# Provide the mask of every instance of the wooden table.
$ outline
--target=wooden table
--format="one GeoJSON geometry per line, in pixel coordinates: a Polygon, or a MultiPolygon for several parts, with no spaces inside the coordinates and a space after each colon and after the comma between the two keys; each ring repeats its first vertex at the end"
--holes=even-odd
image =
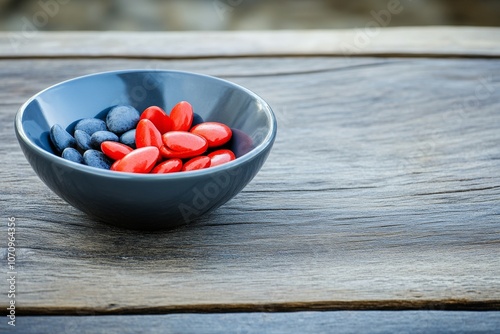
{"type": "Polygon", "coordinates": [[[7,225],[9,217],[15,217],[16,327],[8,326],[6,316],[0,323],[0,329],[20,333],[126,333],[148,328],[150,332],[329,332],[333,329],[348,333],[370,330],[375,332],[488,331],[500,330],[500,95],[500,28],[386,28],[374,36],[362,36],[363,30],[327,31],[139,33],[36,33],[31,36],[0,34],[0,70],[1,242],[2,272],[0,304],[3,313],[8,305],[7,225]],[[95,72],[132,68],[189,70],[225,78],[253,90],[269,102],[278,117],[278,136],[270,157],[256,178],[233,200],[194,224],[167,232],[145,233],[118,229],[95,222],[57,197],[39,180],[23,156],[14,135],[13,120],[17,108],[34,93],[60,81],[95,72]]]}

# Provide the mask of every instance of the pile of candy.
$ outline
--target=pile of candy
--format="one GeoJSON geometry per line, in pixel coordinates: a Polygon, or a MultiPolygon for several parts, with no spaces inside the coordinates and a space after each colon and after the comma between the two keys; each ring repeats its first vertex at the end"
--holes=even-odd
{"type": "Polygon", "coordinates": [[[115,106],[107,114],[104,120],[96,118],[87,118],[79,120],[76,124],[73,135],[57,124],[50,129],[50,138],[56,151],[65,159],[90,166],[122,172],[143,173],[168,173],[201,169],[216,166],[234,160],[235,156],[233,152],[223,146],[232,138],[232,131],[227,125],[217,122],[204,122],[199,115],[194,113],[191,105],[185,101],[181,101],[173,107],[169,116],[160,107],[154,106],[145,109],[141,115],[134,107],[126,105],[115,106]]]}

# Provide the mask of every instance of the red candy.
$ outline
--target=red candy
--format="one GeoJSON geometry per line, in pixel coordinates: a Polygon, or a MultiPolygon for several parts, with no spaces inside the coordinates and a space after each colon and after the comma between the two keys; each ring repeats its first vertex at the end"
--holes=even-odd
{"type": "Polygon", "coordinates": [[[200,155],[206,151],[208,147],[208,143],[206,139],[198,135],[183,131],[170,131],[162,136],[163,142],[169,150],[181,153],[188,153],[192,156],[200,155]]]}
{"type": "Polygon", "coordinates": [[[175,159],[170,159],[162,162],[155,167],[151,172],[152,173],[159,173],[157,174],[164,173],[169,173],[178,172],[182,170],[183,164],[181,159],[173,158],[175,159]]]}
{"type": "Polygon", "coordinates": [[[207,168],[210,167],[211,159],[207,156],[198,156],[194,158],[193,158],[186,162],[182,168],[182,171],[190,171],[207,168]]]}
{"type": "MultiPolygon", "coordinates": [[[[105,168],[119,172],[165,174],[183,171],[192,171],[220,165],[236,159],[235,155],[226,144],[232,139],[233,130],[221,122],[203,122],[201,115],[196,115],[196,121],[191,104],[185,101],[181,101],[174,106],[168,116],[162,108],[155,106],[151,106],[145,109],[140,116],[135,108],[131,106],[120,106],[120,108],[134,111],[133,119],[124,119],[120,116],[112,122],[117,126],[124,122],[131,124],[129,128],[136,124],[134,138],[131,131],[126,137],[120,132],[110,133],[113,137],[120,136],[120,142],[106,141],[101,143],[100,148],[105,157],[97,151],[106,161],[102,166],[95,164],[90,160],[83,162],[90,166],[105,168]],[[129,147],[135,145],[136,149],[129,147]],[[114,161],[109,168],[109,163],[114,161]]],[[[102,120],[84,119],[78,123],[102,123],[105,129],[109,125],[102,120]]],[[[83,149],[84,145],[79,145],[79,149],[83,149]]],[[[241,130],[234,129],[235,133],[241,130]]],[[[108,121],[109,113],[105,119],[108,121]]]]}
{"type": "Polygon", "coordinates": [[[181,101],[172,108],[170,115],[170,119],[174,122],[171,130],[176,131],[189,131],[192,125],[194,115],[193,110],[191,104],[185,101],[181,101]]]}
{"type": "Polygon", "coordinates": [[[159,148],[163,145],[161,134],[159,130],[155,126],[149,119],[141,119],[137,125],[135,139],[136,147],[139,148],[143,147],[152,146],[159,148]]]}
{"type": "Polygon", "coordinates": [[[208,156],[211,160],[211,161],[210,167],[212,167],[226,163],[231,161],[235,159],[235,155],[234,154],[231,150],[225,149],[221,149],[208,154],[208,156]]]}
{"type": "Polygon", "coordinates": [[[191,133],[199,135],[205,138],[208,143],[208,147],[217,147],[225,144],[231,139],[232,133],[231,129],[227,125],[217,122],[204,122],[193,127],[190,131],[191,133]]]}
{"type": "Polygon", "coordinates": [[[122,158],[129,153],[133,151],[134,150],[130,147],[124,144],[116,142],[110,141],[104,141],[101,145],[101,150],[105,155],[114,160],[118,160],[122,158]]]}
{"type": "Polygon", "coordinates": [[[157,106],[151,106],[144,110],[139,119],[149,119],[155,126],[161,134],[163,134],[171,130],[173,126],[173,123],[169,116],[166,114],[164,110],[157,106]]]}
{"type": "Polygon", "coordinates": [[[111,170],[122,172],[141,173],[149,173],[153,168],[158,160],[159,156],[159,148],[152,146],[148,146],[146,147],[138,148],[128,154],[121,159],[116,161],[111,167],[111,170]]]}
{"type": "Polygon", "coordinates": [[[188,151],[174,151],[170,149],[166,146],[162,146],[160,149],[160,153],[163,157],[168,159],[175,158],[183,159],[190,158],[197,156],[196,152],[188,151]]]}

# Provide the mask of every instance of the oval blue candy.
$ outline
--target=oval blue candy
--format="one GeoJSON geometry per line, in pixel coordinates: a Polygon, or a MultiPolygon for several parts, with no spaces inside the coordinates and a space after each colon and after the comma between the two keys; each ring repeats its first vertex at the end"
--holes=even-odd
{"type": "Polygon", "coordinates": [[[78,163],[83,163],[83,158],[81,154],[76,149],[69,147],[65,149],[64,149],[61,156],[65,159],[68,160],[78,163]]]}
{"type": "Polygon", "coordinates": [[[96,150],[91,149],[84,152],[83,156],[83,160],[86,165],[98,168],[105,169],[110,169],[110,167],[112,163],[112,161],[101,152],[96,150]]]}
{"type": "Polygon", "coordinates": [[[85,151],[89,149],[91,149],[91,136],[86,132],[82,130],[75,130],[74,135],[75,141],[76,139],[77,148],[81,150],[81,151],[85,151]]]}
{"type": "Polygon", "coordinates": [[[136,129],[133,129],[126,132],[120,136],[120,142],[133,148],[134,150],[136,147],[135,141],[136,129]]]}
{"type": "Polygon", "coordinates": [[[192,126],[190,127],[194,127],[196,125],[200,124],[204,122],[203,118],[198,114],[197,113],[193,113],[193,117],[192,126]]]}
{"type": "Polygon", "coordinates": [[[95,149],[100,150],[101,143],[105,141],[111,141],[118,142],[119,140],[118,136],[115,134],[109,131],[97,131],[92,135],[90,139],[90,143],[91,147],[95,149]]]}
{"type": "Polygon", "coordinates": [[[56,124],[51,127],[50,132],[50,138],[56,149],[59,154],[61,154],[65,148],[72,147],[74,148],[76,145],[76,141],[71,134],[70,134],[58,124],[56,124]]]}
{"type": "Polygon", "coordinates": [[[106,131],[107,129],[106,124],[103,120],[95,118],[84,118],[86,119],[82,119],[76,123],[75,127],[75,131],[78,130],[86,132],[89,136],[98,131],[106,131]]]}
{"type": "Polygon", "coordinates": [[[123,105],[119,105],[112,108],[108,113],[106,117],[106,123],[108,130],[113,132],[119,135],[131,129],[135,128],[140,118],[140,114],[134,107],[130,106],[123,105]]]}

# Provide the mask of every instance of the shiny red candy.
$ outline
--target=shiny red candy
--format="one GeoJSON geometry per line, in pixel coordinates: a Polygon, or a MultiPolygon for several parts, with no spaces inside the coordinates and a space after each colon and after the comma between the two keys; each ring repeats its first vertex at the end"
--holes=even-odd
{"type": "Polygon", "coordinates": [[[182,168],[182,171],[190,171],[202,169],[210,167],[211,159],[207,156],[198,156],[194,158],[193,158],[186,162],[182,168]]]}
{"type": "Polygon", "coordinates": [[[175,159],[170,159],[162,162],[155,167],[154,168],[151,172],[152,173],[159,173],[157,174],[169,173],[178,172],[182,170],[183,164],[181,159],[173,158],[175,159]]]}
{"type": "Polygon", "coordinates": [[[170,149],[166,146],[165,145],[160,148],[160,153],[162,157],[169,159],[174,158],[185,159],[194,157],[198,155],[200,155],[195,152],[189,151],[174,151],[170,149]]]}
{"type": "Polygon", "coordinates": [[[135,139],[136,147],[138,148],[150,146],[154,146],[160,148],[163,144],[161,134],[159,131],[151,121],[147,119],[141,119],[137,125],[135,139]]]}
{"type": "Polygon", "coordinates": [[[185,101],[181,101],[173,107],[170,114],[170,118],[172,121],[173,125],[171,130],[176,131],[189,131],[192,125],[194,115],[193,110],[191,104],[185,101]]]}
{"type": "Polygon", "coordinates": [[[207,140],[209,147],[217,147],[223,145],[229,141],[232,136],[232,132],[230,128],[226,125],[218,122],[204,122],[193,127],[190,131],[191,133],[199,135],[203,137],[207,140]]]}
{"type": "Polygon", "coordinates": [[[124,144],[116,142],[110,141],[105,141],[101,143],[101,151],[108,157],[114,160],[118,160],[122,158],[129,153],[133,151],[134,150],[130,147],[124,144]]]}
{"type": "Polygon", "coordinates": [[[217,166],[234,160],[235,160],[235,156],[233,152],[231,150],[225,149],[221,149],[208,154],[208,156],[211,160],[210,168],[211,167],[217,166]]]}
{"type": "Polygon", "coordinates": [[[193,156],[199,155],[205,152],[208,147],[208,143],[206,139],[198,135],[183,131],[170,131],[162,136],[163,142],[169,150],[181,153],[189,153],[193,156]]]}
{"type": "Polygon", "coordinates": [[[144,110],[139,119],[147,119],[151,121],[155,126],[161,134],[163,134],[171,130],[173,126],[173,123],[169,116],[166,114],[164,110],[157,106],[151,106],[144,110]]]}
{"type": "MultiPolygon", "coordinates": [[[[246,137],[241,130],[233,129],[222,123],[213,121],[204,122],[202,115],[194,114],[192,105],[185,101],[181,101],[172,108],[169,116],[161,107],[151,106],[145,109],[141,114],[132,106],[116,106],[105,116],[106,122],[101,119],[82,119],[78,121],[77,126],[81,125],[81,130],[86,126],[94,135],[100,131],[114,139],[99,140],[101,152],[96,151],[99,146],[94,145],[89,153],[90,136],[87,132],[80,131],[88,136],[83,138],[78,131],[74,132],[75,138],[64,130],[57,132],[61,125],[54,125],[54,134],[66,133],[63,139],[69,142],[78,144],[78,149],[83,155],[83,162],[79,161],[77,156],[72,158],[63,153],[61,157],[76,162],[84,163],[89,166],[109,169],[120,172],[162,174],[197,170],[220,165],[236,159],[235,155],[228,147],[238,145],[237,150],[241,151],[241,141],[246,145],[252,145],[251,141],[239,140],[233,143],[229,142],[233,136],[246,137]],[[90,153],[99,155],[99,159],[93,160],[87,157],[90,153]],[[126,127],[127,131],[123,132],[126,127]]],[[[51,133],[51,139],[54,145],[60,144],[63,140],[51,133]]],[[[80,155],[74,148],[75,154],[80,155]]]]}
{"type": "Polygon", "coordinates": [[[125,156],[121,159],[116,161],[111,167],[111,170],[122,172],[141,173],[149,173],[154,167],[158,160],[159,156],[159,148],[152,146],[148,146],[140,148],[134,150],[125,156]]]}

